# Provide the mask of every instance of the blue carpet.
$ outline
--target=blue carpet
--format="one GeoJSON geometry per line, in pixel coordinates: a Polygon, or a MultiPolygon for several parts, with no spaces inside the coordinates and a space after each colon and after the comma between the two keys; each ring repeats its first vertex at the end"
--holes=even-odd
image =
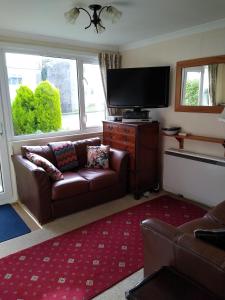
{"type": "Polygon", "coordinates": [[[31,232],[31,231],[21,218],[12,207],[9,203],[4,205],[0,205],[0,242],[1,242],[20,236],[25,234],[31,232]]]}

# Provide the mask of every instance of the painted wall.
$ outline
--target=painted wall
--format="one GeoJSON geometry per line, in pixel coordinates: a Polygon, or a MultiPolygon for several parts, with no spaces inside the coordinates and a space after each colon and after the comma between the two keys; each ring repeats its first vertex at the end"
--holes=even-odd
{"type": "MultiPolygon", "coordinates": [[[[166,108],[155,110],[154,115],[156,115],[162,126],[166,126],[177,125],[182,127],[183,131],[194,134],[212,137],[225,138],[225,123],[218,121],[218,114],[190,113],[174,112],[175,92],[175,69],[177,61],[217,55],[225,55],[225,28],[206,32],[194,34],[188,36],[176,38],[148,45],[144,47],[122,51],[123,59],[123,67],[138,67],[170,65],[172,70],[171,71],[170,98],[170,106],[166,108]]],[[[224,156],[224,148],[220,145],[195,141],[185,141],[185,149],[196,152],[218,156],[224,156]]],[[[163,137],[162,140],[163,149],[170,147],[176,148],[178,145],[174,138],[163,137]]]]}
{"type": "Polygon", "coordinates": [[[72,40],[59,38],[49,37],[38,35],[26,34],[21,33],[9,32],[8,35],[1,35],[1,29],[0,32],[0,42],[10,43],[22,45],[50,47],[56,49],[64,49],[75,51],[81,53],[97,53],[103,50],[115,51],[118,50],[118,47],[103,45],[95,45],[88,43],[81,43],[75,42],[72,40]]]}

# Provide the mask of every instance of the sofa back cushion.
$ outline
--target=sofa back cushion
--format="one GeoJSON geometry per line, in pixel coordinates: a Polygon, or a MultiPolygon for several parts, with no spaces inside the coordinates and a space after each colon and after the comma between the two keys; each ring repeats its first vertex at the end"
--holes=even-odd
{"type": "Polygon", "coordinates": [[[56,161],[57,166],[61,172],[63,172],[75,169],[79,165],[75,149],[74,144],[70,141],[61,141],[59,142],[52,142],[48,144],[54,154],[56,161]]]}
{"type": "MultiPolygon", "coordinates": [[[[75,141],[73,142],[78,160],[79,169],[87,165],[87,146],[96,146],[101,145],[101,139],[98,137],[94,138],[86,139],[75,141]]],[[[55,166],[57,166],[55,157],[53,152],[49,146],[45,145],[46,146],[22,146],[21,149],[21,153],[24,158],[26,158],[26,153],[34,153],[39,155],[45,158],[51,162],[55,166]]]]}
{"type": "Polygon", "coordinates": [[[29,153],[33,153],[39,155],[43,157],[49,161],[55,166],[56,166],[56,161],[52,151],[49,146],[45,145],[46,146],[22,146],[21,149],[21,153],[24,158],[26,158],[26,154],[29,153]]]}
{"type": "Polygon", "coordinates": [[[97,138],[93,138],[89,139],[74,141],[73,143],[75,147],[75,148],[79,163],[79,168],[85,167],[87,163],[87,146],[97,146],[101,145],[101,140],[98,136],[97,138]]]}
{"type": "Polygon", "coordinates": [[[224,225],[225,227],[225,201],[222,201],[220,204],[216,205],[213,209],[209,210],[208,214],[206,215],[211,218],[212,218],[222,225],[224,225]]]}

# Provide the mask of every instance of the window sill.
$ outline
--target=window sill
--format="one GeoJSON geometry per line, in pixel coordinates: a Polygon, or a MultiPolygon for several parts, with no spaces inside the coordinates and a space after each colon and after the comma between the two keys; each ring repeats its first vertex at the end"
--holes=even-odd
{"type": "Polygon", "coordinates": [[[14,139],[10,141],[12,152],[14,154],[20,153],[20,150],[21,146],[26,145],[44,145],[50,142],[56,141],[69,140],[74,141],[82,139],[86,139],[99,136],[100,137],[102,137],[102,128],[98,127],[100,128],[96,128],[91,131],[90,129],[87,131],[72,133],[71,132],[66,134],[61,135],[47,136],[39,135],[41,136],[33,136],[29,138],[20,137],[19,139],[14,139]]]}
{"type": "Polygon", "coordinates": [[[19,141],[20,142],[24,141],[41,140],[62,138],[73,137],[75,136],[93,134],[97,133],[102,132],[102,127],[94,127],[92,128],[88,128],[82,131],[79,130],[75,131],[63,131],[47,133],[35,134],[26,135],[14,136],[10,139],[7,139],[11,142],[15,142],[19,141]]]}

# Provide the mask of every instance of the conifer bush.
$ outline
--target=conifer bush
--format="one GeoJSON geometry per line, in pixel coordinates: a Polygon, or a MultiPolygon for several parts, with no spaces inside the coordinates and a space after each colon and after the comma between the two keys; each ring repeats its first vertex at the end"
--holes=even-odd
{"type": "Polygon", "coordinates": [[[36,113],[37,125],[37,130],[40,130],[42,132],[47,132],[56,131],[61,128],[62,122],[61,114],[60,95],[59,90],[54,87],[47,81],[42,81],[37,87],[34,93],[35,113],[36,113]]]}
{"type": "Polygon", "coordinates": [[[29,87],[21,85],[17,90],[16,96],[13,102],[12,107],[12,114],[14,129],[15,134],[17,135],[34,133],[36,130],[36,118],[34,102],[34,95],[32,91],[29,87]]]}
{"type": "Polygon", "coordinates": [[[62,122],[60,96],[59,90],[52,86],[50,82],[46,81],[41,81],[33,93],[30,88],[26,86],[20,86],[17,90],[16,96],[12,104],[12,115],[15,135],[28,134],[39,132],[47,132],[56,131],[61,128],[62,122]]]}

